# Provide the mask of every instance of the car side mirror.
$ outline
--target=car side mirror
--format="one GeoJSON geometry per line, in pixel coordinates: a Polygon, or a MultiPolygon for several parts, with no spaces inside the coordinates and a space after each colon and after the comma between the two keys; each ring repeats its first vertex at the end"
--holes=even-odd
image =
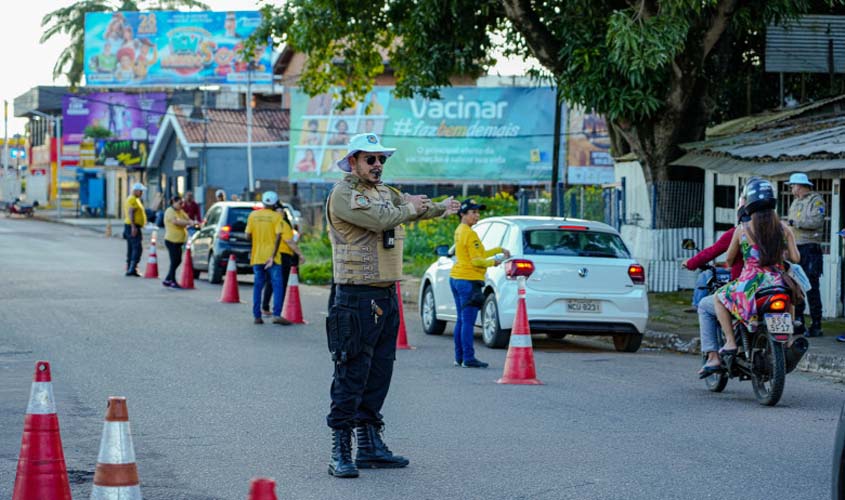
{"type": "Polygon", "coordinates": [[[449,255],[449,246],[445,245],[440,245],[435,248],[435,253],[440,257],[448,257],[449,255]]]}
{"type": "Polygon", "coordinates": [[[694,240],[690,239],[684,239],[682,243],[682,248],[685,250],[696,250],[697,246],[694,240]]]}

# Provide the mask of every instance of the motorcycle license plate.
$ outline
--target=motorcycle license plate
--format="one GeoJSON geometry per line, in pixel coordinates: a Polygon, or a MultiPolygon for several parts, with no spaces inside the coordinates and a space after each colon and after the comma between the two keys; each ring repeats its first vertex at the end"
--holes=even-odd
{"type": "Polygon", "coordinates": [[[601,313],[601,301],[581,300],[569,300],[567,303],[567,311],[571,313],[601,313]]]}
{"type": "Polygon", "coordinates": [[[768,332],[772,334],[793,334],[793,324],[791,314],[787,313],[780,313],[774,314],[765,314],[764,316],[768,332]]]}

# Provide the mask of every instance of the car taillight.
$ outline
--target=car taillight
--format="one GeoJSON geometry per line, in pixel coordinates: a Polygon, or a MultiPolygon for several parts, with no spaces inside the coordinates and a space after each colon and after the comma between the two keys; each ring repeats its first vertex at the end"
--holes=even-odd
{"type": "Polygon", "coordinates": [[[629,266],[628,271],[629,276],[631,280],[634,284],[645,284],[645,272],[643,266],[638,264],[634,264],[629,266]]]}
{"type": "Polygon", "coordinates": [[[512,279],[521,276],[528,278],[534,272],[535,268],[533,261],[522,259],[513,259],[505,262],[505,272],[507,277],[512,279]]]}
{"type": "Polygon", "coordinates": [[[224,241],[229,241],[230,237],[231,230],[231,226],[227,225],[221,228],[219,238],[224,241]]]}

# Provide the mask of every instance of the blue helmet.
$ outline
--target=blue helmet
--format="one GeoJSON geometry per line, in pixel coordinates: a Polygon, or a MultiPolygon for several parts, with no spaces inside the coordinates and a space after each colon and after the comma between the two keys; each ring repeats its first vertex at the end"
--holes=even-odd
{"type": "Polygon", "coordinates": [[[745,213],[750,216],[757,211],[776,208],[777,203],[775,189],[769,181],[758,179],[753,179],[746,185],[745,192],[746,204],[744,208],[745,213]]]}

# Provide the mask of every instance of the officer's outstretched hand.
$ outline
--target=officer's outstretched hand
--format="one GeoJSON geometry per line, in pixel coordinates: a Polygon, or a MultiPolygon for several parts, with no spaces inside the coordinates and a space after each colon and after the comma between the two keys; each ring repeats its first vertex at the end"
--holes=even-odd
{"type": "Polygon", "coordinates": [[[442,202],[446,208],[444,215],[452,215],[458,212],[460,208],[461,204],[457,199],[456,201],[452,195],[442,202]]]}
{"type": "Polygon", "coordinates": [[[416,212],[418,213],[422,212],[426,202],[429,199],[423,195],[411,195],[407,197],[407,201],[412,204],[416,212]]]}

